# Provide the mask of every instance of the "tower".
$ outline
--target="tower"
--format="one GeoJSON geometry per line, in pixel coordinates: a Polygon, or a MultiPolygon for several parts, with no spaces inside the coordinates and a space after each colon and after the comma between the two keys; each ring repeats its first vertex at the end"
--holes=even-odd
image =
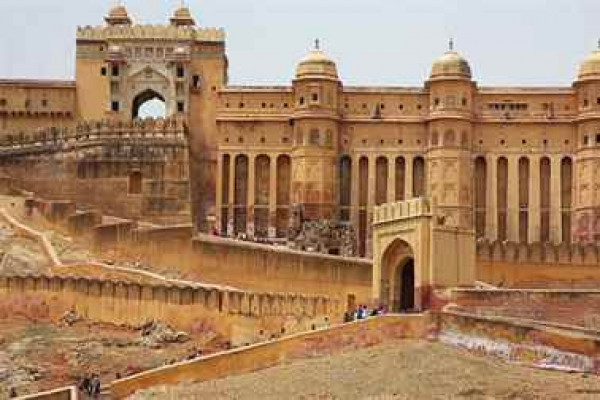
{"type": "Polygon", "coordinates": [[[297,213],[305,220],[333,219],[335,214],[335,185],[337,146],[339,115],[338,111],[339,93],[341,87],[335,63],[326,56],[320,48],[317,39],[315,47],[304,60],[299,63],[293,85],[295,108],[292,119],[294,127],[294,143],[292,153],[292,202],[297,213]]]}
{"type": "Polygon", "coordinates": [[[430,95],[430,111],[427,123],[428,138],[427,165],[428,185],[427,192],[436,207],[438,213],[442,215],[446,226],[450,226],[468,229],[473,229],[472,182],[471,143],[473,135],[472,118],[473,100],[476,88],[471,78],[471,70],[467,61],[453,49],[453,44],[450,40],[450,49],[434,62],[429,80],[426,85],[430,95]]]}
{"type": "Polygon", "coordinates": [[[574,84],[577,95],[578,118],[577,127],[577,144],[575,156],[575,185],[573,237],[574,241],[585,242],[593,242],[600,239],[600,186],[598,182],[597,172],[600,168],[600,42],[599,49],[591,53],[581,64],[577,80],[574,84]]]}

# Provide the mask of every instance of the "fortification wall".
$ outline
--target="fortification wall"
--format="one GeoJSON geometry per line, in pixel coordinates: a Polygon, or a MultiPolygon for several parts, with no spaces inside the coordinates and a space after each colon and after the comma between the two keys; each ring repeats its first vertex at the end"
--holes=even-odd
{"type": "Polygon", "coordinates": [[[4,166],[5,173],[12,178],[15,186],[55,200],[69,200],[101,209],[104,213],[129,218],[142,218],[159,222],[191,222],[189,189],[188,154],[186,127],[183,120],[172,118],[163,120],[150,121],[116,122],[102,121],[81,123],[74,129],[46,128],[23,134],[8,135],[0,140],[0,165],[4,166]]]}
{"type": "Polygon", "coordinates": [[[532,289],[452,289],[450,299],[455,309],[483,316],[501,316],[556,323],[581,327],[600,331],[600,290],[532,289]]]}
{"type": "Polygon", "coordinates": [[[246,373],[267,368],[296,359],[334,354],[343,351],[368,347],[388,341],[409,338],[423,338],[426,334],[426,318],[420,314],[412,316],[385,316],[333,327],[328,329],[298,334],[273,341],[262,343],[160,368],[115,381],[111,385],[111,395],[116,399],[121,399],[139,390],[159,385],[175,384],[182,382],[195,382],[213,380],[233,375],[246,373]]]}
{"type": "Polygon", "coordinates": [[[477,279],[497,286],[538,288],[553,287],[597,287],[600,282],[600,254],[598,246],[594,245],[568,244],[564,243],[559,245],[535,243],[531,244],[494,241],[496,242],[480,241],[477,244],[477,279]]]}
{"type": "Polygon", "coordinates": [[[310,329],[313,324],[323,324],[326,316],[331,321],[341,320],[343,312],[339,301],[321,297],[310,297],[292,294],[257,293],[238,291],[229,291],[212,287],[159,284],[141,284],[98,279],[49,276],[0,276],[0,320],[22,317],[32,320],[58,320],[65,312],[73,310],[83,317],[92,321],[131,326],[139,326],[151,320],[161,320],[177,328],[194,334],[209,329],[231,339],[233,344],[251,342],[275,334],[280,335],[282,327],[287,332],[291,332],[310,329]]]}

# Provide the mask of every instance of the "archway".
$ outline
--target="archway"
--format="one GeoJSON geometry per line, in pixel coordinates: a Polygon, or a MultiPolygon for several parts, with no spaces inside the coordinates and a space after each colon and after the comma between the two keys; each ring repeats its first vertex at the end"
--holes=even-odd
{"type": "Polygon", "coordinates": [[[402,239],[396,239],[387,247],[383,254],[381,262],[381,287],[380,300],[391,312],[404,312],[416,309],[415,294],[415,264],[413,251],[410,245],[402,239]]]}
{"type": "Polygon", "coordinates": [[[147,89],[136,96],[133,101],[132,106],[132,118],[146,118],[150,117],[155,118],[162,118],[166,117],[166,107],[165,98],[159,93],[151,89],[147,89]]]}

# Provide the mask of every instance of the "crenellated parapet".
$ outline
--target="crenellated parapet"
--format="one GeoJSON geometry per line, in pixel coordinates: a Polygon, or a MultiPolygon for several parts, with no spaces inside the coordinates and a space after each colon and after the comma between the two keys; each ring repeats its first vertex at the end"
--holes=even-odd
{"type": "Polygon", "coordinates": [[[398,220],[431,215],[432,211],[432,207],[429,199],[420,197],[415,199],[400,202],[388,203],[374,207],[373,220],[373,224],[381,224],[398,220]]]}
{"type": "Polygon", "coordinates": [[[584,245],[579,243],[575,244],[562,243],[558,245],[550,243],[525,243],[479,240],[477,243],[477,260],[480,262],[492,262],[534,264],[565,264],[588,265],[597,265],[600,261],[600,248],[592,244],[584,245]]]}
{"type": "Polygon", "coordinates": [[[41,128],[25,134],[6,134],[0,140],[0,156],[20,155],[45,153],[67,152],[81,147],[98,146],[112,142],[124,145],[130,143],[156,145],[166,145],[180,147],[187,147],[187,127],[184,119],[175,117],[163,119],[138,119],[130,121],[117,121],[105,120],[80,122],[75,128],[63,128],[51,127],[41,128]]]}
{"type": "Polygon", "coordinates": [[[90,26],[78,27],[77,32],[77,40],[101,41],[116,40],[142,39],[155,40],[169,40],[176,41],[183,40],[187,41],[214,42],[220,43],[225,41],[226,37],[224,29],[220,28],[197,28],[193,26],[150,25],[112,25],[107,26],[90,26]]]}

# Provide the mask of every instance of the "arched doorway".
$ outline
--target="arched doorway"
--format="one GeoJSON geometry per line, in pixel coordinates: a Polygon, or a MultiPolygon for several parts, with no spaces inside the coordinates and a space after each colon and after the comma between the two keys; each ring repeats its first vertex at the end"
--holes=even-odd
{"type": "Polygon", "coordinates": [[[408,312],[414,310],[415,306],[415,282],[414,259],[410,257],[405,260],[404,263],[398,266],[396,270],[394,299],[392,311],[399,312],[408,312]]]}
{"type": "Polygon", "coordinates": [[[380,294],[379,298],[383,305],[393,312],[402,312],[411,311],[416,308],[415,293],[415,266],[414,255],[411,246],[405,241],[400,239],[396,239],[387,247],[383,254],[381,261],[381,277],[380,294]]]}
{"type": "Polygon", "coordinates": [[[132,118],[146,118],[150,117],[155,118],[162,118],[166,117],[166,106],[164,97],[159,93],[151,89],[147,89],[136,96],[133,101],[132,106],[132,118]]]}

